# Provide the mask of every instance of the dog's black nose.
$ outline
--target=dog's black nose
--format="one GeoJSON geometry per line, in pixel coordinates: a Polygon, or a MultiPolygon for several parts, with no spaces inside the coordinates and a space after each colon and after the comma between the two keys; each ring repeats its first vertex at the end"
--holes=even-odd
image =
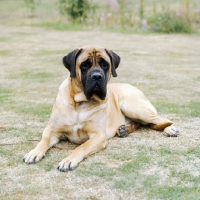
{"type": "Polygon", "coordinates": [[[92,79],[96,81],[99,81],[104,77],[100,74],[102,73],[96,72],[94,72],[91,76],[92,79]]]}

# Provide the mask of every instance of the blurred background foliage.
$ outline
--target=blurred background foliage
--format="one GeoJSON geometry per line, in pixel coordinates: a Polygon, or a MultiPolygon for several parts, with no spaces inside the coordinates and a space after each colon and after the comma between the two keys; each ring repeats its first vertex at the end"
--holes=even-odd
{"type": "Polygon", "coordinates": [[[166,0],[168,1],[160,0],[0,0],[0,22],[2,23],[6,21],[7,24],[30,25],[37,26],[42,26],[62,30],[79,30],[90,29],[105,30],[125,32],[153,32],[176,33],[184,33],[199,32],[200,28],[200,0],[166,0]]]}

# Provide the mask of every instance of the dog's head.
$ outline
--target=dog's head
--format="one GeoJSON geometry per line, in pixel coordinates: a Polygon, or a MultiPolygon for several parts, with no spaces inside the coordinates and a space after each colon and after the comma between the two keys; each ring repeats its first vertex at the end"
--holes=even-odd
{"type": "Polygon", "coordinates": [[[113,78],[117,76],[116,69],[120,62],[120,58],[117,54],[110,50],[97,46],[85,46],[74,50],[65,56],[63,58],[63,63],[66,68],[70,71],[70,76],[75,79],[79,79],[83,89],[85,95],[88,100],[94,95],[97,95],[101,100],[105,99],[107,91],[107,83],[109,80],[112,73],[113,78]]]}

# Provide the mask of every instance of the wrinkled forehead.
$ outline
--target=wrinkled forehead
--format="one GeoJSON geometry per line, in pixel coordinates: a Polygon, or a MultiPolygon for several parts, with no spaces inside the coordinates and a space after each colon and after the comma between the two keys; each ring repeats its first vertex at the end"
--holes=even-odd
{"type": "Polygon", "coordinates": [[[92,61],[90,62],[95,62],[101,58],[103,58],[109,62],[110,62],[110,59],[108,55],[103,47],[87,46],[81,48],[82,50],[81,54],[78,56],[77,61],[78,63],[79,61],[79,63],[84,61],[88,59],[88,58],[92,61]]]}

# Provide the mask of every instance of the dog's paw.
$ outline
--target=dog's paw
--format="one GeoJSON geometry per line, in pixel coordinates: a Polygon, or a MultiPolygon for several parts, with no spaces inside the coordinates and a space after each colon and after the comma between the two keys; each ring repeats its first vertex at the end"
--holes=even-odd
{"type": "Polygon", "coordinates": [[[164,130],[163,134],[168,137],[177,137],[177,136],[179,132],[177,128],[175,126],[171,125],[171,126],[166,127],[164,130]]]}
{"type": "Polygon", "coordinates": [[[126,125],[121,125],[123,126],[120,126],[117,132],[118,137],[127,137],[129,133],[128,128],[126,125]]]}
{"type": "Polygon", "coordinates": [[[75,159],[71,159],[68,157],[64,159],[59,163],[59,164],[57,168],[58,170],[62,172],[66,172],[72,170],[73,170],[77,167],[78,163],[75,159]]]}
{"type": "Polygon", "coordinates": [[[34,149],[28,153],[24,156],[23,161],[28,164],[35,163],[39,161],[43,158],[44,158],[45,154],[44,156],[44,152],[43,154],[42,152],[35,149],[34,149]]]}

